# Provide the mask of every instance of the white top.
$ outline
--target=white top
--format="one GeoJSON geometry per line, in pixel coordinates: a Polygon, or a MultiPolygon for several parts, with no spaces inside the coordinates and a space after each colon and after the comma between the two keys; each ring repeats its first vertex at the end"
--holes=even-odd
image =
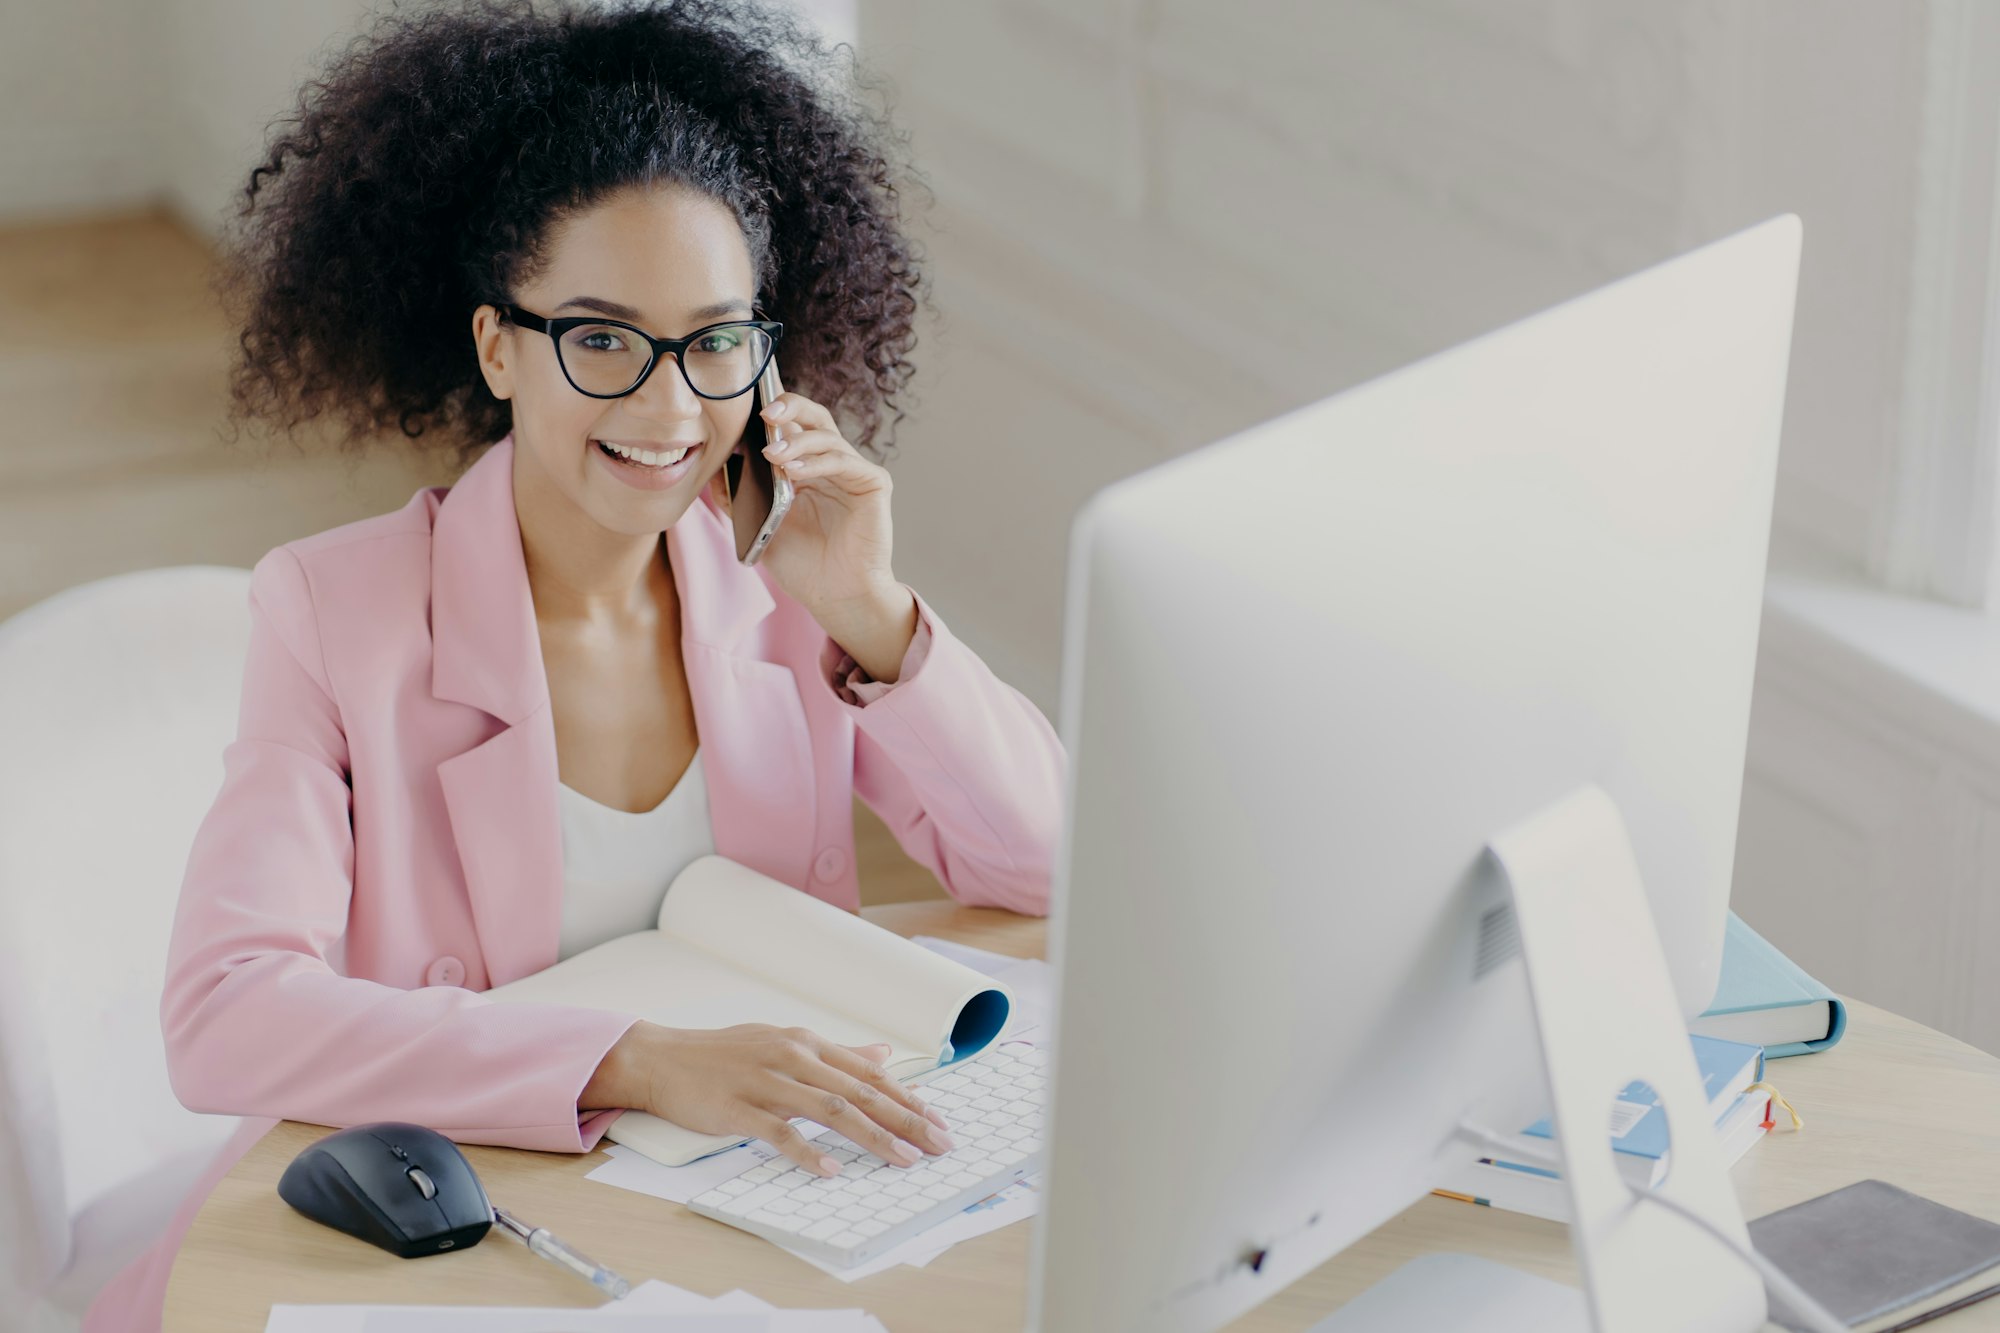
{"type": "Polygon", "coordinates": [[[562,903],[559,960],[622,935],[655,928],[660,908],[671,881],[694,859],[715,852],[701,755],[698,747],[693,761],[668,795],[651,811],[629,812],[600,803],[560,783],[564,891],[562,903]]]}

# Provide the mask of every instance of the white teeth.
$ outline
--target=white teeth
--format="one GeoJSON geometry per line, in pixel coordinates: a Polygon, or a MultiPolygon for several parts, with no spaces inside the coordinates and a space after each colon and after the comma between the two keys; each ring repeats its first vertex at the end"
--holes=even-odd
{"type": "Polygon", "coordinates": [[[659,467],[670,466],[683,458],[692,446],[687,446],[670,453],[657,453],[647,450],[636,450],[607,441],[598,441],[605,447],[617,455],[650,467],[659,467]]]}

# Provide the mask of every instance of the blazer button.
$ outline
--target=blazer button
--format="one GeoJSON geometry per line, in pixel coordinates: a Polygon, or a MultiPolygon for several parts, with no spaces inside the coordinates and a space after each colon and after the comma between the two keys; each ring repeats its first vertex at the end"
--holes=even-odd
{"type": "Polygon", "coordinates": [[[820,881],[831,882],[837,880],[847,868],[848,860],[846,853],[838,846],[824,848],[817,858],[814,867],[815,874],[820,881]]]}
{"type": "Polygon", "coordinates": [[[446,955],[435,960],[429,967],[425,975],[425,981],[427,986],[457,986],[463,983],[465,975],[464,966],[456,956],[446,955]]]}

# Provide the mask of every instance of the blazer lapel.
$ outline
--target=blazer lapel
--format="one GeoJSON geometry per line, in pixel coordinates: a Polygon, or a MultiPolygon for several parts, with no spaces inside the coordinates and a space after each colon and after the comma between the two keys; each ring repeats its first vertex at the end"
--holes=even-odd
{"type": "Polygon", "coordinates": [[[523,723],[506,729],[478,746],[437,766],[467,887],[488,986],[497,986],[553,965],[559,953],[563,875],[556,752],[550,711],[544,707],[523,723]]]}
{"type": "Polygon", "coordinates": [[[443,761],[437,769],[466,883],[489,987],[500,985],[553,964],[559,949],[562,875],[557,765],[548,689],[513,497],[511,432],[479,458],[448,491],[433,522],[432,547],[433,695],[481,709],[505,725],[476,747],[443,761]]]}
{"type": "Polygon", "coordinates": [[[819,817],[813,749],[799,679],[790,665],[754,653],[751,631],[773,611],[776,603],[760,571],[737,560],[732,527],[706,493],[666,534],[666,547],[681,601],[683,657],[699,733],[716,853],[795,887],[810,888],[819,817]]]}
{"type": "MultiPolygon", "coordinates": [[[[513,497],[513,434],[489,448],[445,495],[432,534],[433,695],[482,709],[505,725],[481,743],[440,763],[437,770],[467,885],[489,987],[552,966],[559,952],[563,883],[558,763],[546,676],[513,497]]],[[[705,493],[667,532],[666,545],[681,602],[683,658],[699,734],[717,852],[791,884],[808,884],[816,828],[811,740],[796,677],[789,666],[756,658],[744,642],[776,605],[760,573],[737,562],[727,522],[705,493]]]]}

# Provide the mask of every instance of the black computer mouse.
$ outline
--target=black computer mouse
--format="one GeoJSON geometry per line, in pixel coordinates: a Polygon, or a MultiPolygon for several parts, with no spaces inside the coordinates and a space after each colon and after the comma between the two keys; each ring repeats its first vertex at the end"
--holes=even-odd
{"type": "Polygon", "coordinates": [[[277,1188],[282,1198],[305,1216],[407,1258],[462,1249],[478,1242],[494,1223],[492,1207],[478,1177],[454,1141],[428,1128],[405,1122],[378,1122],[337,1130],[302,1150],[284,1172],[277,1188]]]}

